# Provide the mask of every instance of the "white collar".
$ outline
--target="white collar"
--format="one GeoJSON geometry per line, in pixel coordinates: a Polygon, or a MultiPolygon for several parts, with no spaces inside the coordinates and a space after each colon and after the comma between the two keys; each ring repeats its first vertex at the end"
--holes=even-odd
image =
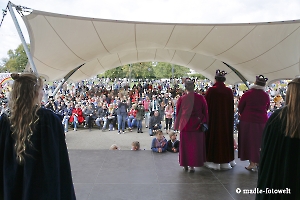
{"type": "Polygon", "coordinates": [[[265,86],[261,86],[257,85],[253,84],[255,85],[250,86],[250,89],[257,89],[264,90],[265,92],[266,87],[265,86]]]}

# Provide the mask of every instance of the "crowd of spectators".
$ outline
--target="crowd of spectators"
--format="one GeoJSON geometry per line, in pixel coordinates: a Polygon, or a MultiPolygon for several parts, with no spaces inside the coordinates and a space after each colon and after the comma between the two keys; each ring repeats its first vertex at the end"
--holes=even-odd
{"type": "MultiPolygon", "coordinates": [[[[80,125],[91,130],[96,127],[104,131],[108,130],[111,131],[117,129],[119,134],[136,129],[138,133],[143,133],[143,123],[148,130],[149,135],[153,136],[153,127],[164,129],[168,132],[172,129],[175,118],[177,99],[185,92],[181,79],[145,80],[135,80],[131,82],[127,79],[92,78],[92,79],[82,81],[74,83],[65,82],[54,97],[53,93],[60,82],[49,83],[44,86],[44,97],[42,102],[43,106],[51,110],[61,116],[66,133],[72,128],[75,132],[80,125]]],[[[281,80],[280,84],[273,84],[266,88],[271,100],[271,104],[268,115],[271,115],[273,111],[281,107],[284,101],[286,90],[286,82],[281,80]]],[[[8,112],[7,106],[10,89],[10,83],[0,87],[1,113],[8,112]]],[[[195,92],[204,95],[207,89],[214,84],[208,80],[197,80],[195,82],[195,92]]],[[[235,113],[237,113],[237,104],[244,91],[239,91],[238,86],[231,86],[234,96],[235,113]]],[[[238,115],[235,118],[235,124],[238,123],[238,115]]]]}

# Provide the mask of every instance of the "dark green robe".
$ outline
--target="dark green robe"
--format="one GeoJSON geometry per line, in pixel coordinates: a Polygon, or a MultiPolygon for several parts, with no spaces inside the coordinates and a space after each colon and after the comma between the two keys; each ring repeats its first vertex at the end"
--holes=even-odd
{"type": "Polygon", "coordinates": [[[284,135],[284,131],[286,126],[286,120],[280,119],[279,115],[282,110],[285,117],[286,115],[286,107],[283,108],[275,111],[270,117],[265,127],[263,135],[261,150],[260,163],[258,175],[258,189],[260,189],[262,193],[256,195],[256,200],[262,200],[260,199],[269,200],[284,200],[282,199],[291,200],[300,200],[300,139],[291,138],[284,135]],[[279,194],[279,192],[291,193],[289,194],[279,194]],[[267,193],[272,193],[273,188],[273,194],[266,194],[267,193]],[[278,194],[274,194],[275,192],[278,194]]]}

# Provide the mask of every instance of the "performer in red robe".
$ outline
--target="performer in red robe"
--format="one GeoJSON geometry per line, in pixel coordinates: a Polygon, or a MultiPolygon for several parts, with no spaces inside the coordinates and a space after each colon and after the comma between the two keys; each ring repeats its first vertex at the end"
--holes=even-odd
{"type": "Polygon", "coordinates": [[[259,162],[262,137],[263,132],[268,118],[267,112],[270,106],[270,100],[269,96],[265,91],[265,86],[268,79],[263,76],[264,75],[256,76],[256,81],[252,87],[248,91],[244,93],[239,102],[238,106],[238,110],[240,114],[239,130],[238,145],[239,143],[238,157],[242,160],[249,160],[250,163],[249,166],[245,167],[248,170],[257,170],[257,166],[259,162]]]}
{"type": "Polygon", "coordinates": [[[214,85],[208,89],[205,96],[208,106],[209,119],[208,130],[206,133],[206,139],[207,163],[204,165],[215,170],[226,169],[231,169],[235,165],[234,158],[233,130],[234,114],[234,105],[233,94],[231,89],[226,87],[224,83],[226,80],[225,75],[228,74],[224,71],[217,70],[215,78],[216,81],[214,85]]]}
{"type": "Polygon", "coordinates": [[[177,107],[176,118],[174,128],[176,130],[180,130],[179,160],[180,166],[184,166],[184,170],[188,170],[188,165],[190,168],[190,172],[194,172],[194,167],[199,167],[203,166],[206,159],[205,134],[198,129],[200,122],[207,123],[208,119],[208,113],[206,101],[204,97],[194,92],[194,82],[188,78],[185,82],[185,86],[187,90],[187,93],[179,98],[177,102],[176,109],[177,107]]]}

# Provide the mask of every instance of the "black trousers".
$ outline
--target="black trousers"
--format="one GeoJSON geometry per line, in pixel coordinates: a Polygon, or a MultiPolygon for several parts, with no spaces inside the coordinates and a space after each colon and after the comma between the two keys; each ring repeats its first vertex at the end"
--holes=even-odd
{"type": "Polygon", "coordinates": [[[172,125],[172,118],[165,118],[166,122],[166,129],[171,129],[172,125]]]}

